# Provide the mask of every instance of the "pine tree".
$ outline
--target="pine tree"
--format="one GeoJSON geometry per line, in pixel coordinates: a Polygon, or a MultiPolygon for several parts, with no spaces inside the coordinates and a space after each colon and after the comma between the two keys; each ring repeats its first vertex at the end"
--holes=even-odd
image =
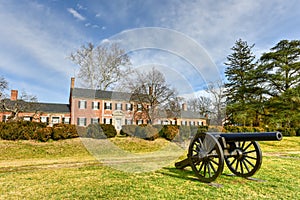
{"type": "Polygon", "coordinates": [[[249,46],[246,41],[240,39],[235,42],[235,45],[231,48],[232,52],[227,58],[227,62],[225,64],[227,67],[225,71],[225,75],[227,79],[228,83],[225,84],[227,101],[227,114],[230,116],[232,123],[239,123],[244,125],[248,124],[252,124],[257,125],[258,121],[259,112],[262,106],[261,104],[262,100],[262,91],[263,89],[260,85],[262,78],[260,71],[257,70],[257,65],[255,61],[255,57],[252,51],[253,45],[249,46]]]}

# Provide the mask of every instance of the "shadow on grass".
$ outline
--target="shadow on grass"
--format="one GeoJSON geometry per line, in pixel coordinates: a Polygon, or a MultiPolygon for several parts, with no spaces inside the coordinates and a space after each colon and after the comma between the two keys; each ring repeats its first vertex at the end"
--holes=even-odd
{"type": "Polygon", "coordinates": [[[170,167],[164,167],[163,170],[160,170],[159,173],[175,178],[186,180],[192,181],[196,181],[199,182],[199,181],[192,170],[183,169],[179,169],[170,167]]]}
{"type": "Polygon", "coordinates": [[[200,181],[196,176],[192,170],[184,169],[180,169],[169,167],[164,167],[163,169],[159,171],[159,173],[169,176],[173,178],[182,179],[180,180],[185,180],[197,183],[205,184],[214,187],[219,188],[224,187],[222,186],[224,185],[213,182],[211,183],[205,183],[200,181]]]}

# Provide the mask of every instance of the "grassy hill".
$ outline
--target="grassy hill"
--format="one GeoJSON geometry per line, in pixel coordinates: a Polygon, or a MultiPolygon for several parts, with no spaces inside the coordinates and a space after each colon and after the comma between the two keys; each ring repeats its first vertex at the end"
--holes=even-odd
{"type": "MultiPolygon", "coordinates": [[[[198,181],[191,169],[181,170],[176,169],[172,163],[154,171],[137,173],[125,172],[99,162],[86,147],[84,141],[79,138],[59,141],[55,141],[44,143],[32,141],[0,141],[0,199],[239,199],[300,199],[300,137],[285,137],[281,142],[260,142],[263,153],[263,163],[261,168],[251,180],[227,175],[231,173],[226,167],[223,173],[214,183],[206,184],[198,181]]],[[[127,152],[135,154],[142,154],[160,150],[170,145],[168,141],[161,139],[153,141],[147,141],[134,138],[113,138],[108,141],[127,152]]],[[[186,156],[183,151],[182,157],[186,156]]]]}

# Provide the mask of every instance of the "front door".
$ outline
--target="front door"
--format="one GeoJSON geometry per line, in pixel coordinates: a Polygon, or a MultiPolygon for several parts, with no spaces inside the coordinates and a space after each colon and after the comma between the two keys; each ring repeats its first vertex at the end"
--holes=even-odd
{"type": "Polygon", "coordinates": [[[122,128],[121,120],[122,119],[118,118],[114,121],[116,122],[115,127],[117,130],[121,130],[122,128]]]}

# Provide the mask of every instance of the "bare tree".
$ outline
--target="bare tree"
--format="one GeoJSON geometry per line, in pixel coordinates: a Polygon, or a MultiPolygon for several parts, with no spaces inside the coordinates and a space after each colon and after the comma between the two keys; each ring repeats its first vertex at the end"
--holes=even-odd
{"type": "Polygon", "coordinates": [[[38,104],[36,104],[37,100],[37,98],[36,96],[27,94],[25,91],[22,91],[22,92],[19,99],[13,101],[8,99],[2,99],[1,102],[1,111],[8,112],[10,112],[10,116],[8,118],[9,121],[15,121],[22,120],[22,119],[19,115],[20,113],[25,112],[34,112],[33,116],[34,115],[35,115],[38,109],[38,104]]]}
{"type": "Polygon", "coordinates": [[[84,45],[74,53],[71,53],[70,58],[72,61],[80,67],[78,76],[84,83],[87,88],[95,89],[106,90],[113,87],[120,79],[124,78],[126,74],[128,74],[129,70],[128,66],[131,64],[128,56],[124,50],[119,47],[116,43],[103,43],[98,46],[94,46],[91,42],[86,45],[84,45]]]}
{"type": "Polygon", "coordinates": [[[211,124],[217,125],[221,126],[223,121],[225,117],[225,110],[226,106],[225,99],[225,94],[224,96],[225,89],[224,84],[222,80],[218,80],[218,81],[209,83],[207,88],[206,91],[207,92],[212,96],[213,107],[213,111],[211,115],[211,124]]]}
{"type": "Polygon", "coordinates": [[[202,96],[198,96],[200,97],[190,99],[187,101],[188,109],[189,110],[194,112],[198,112],[202,115],[206,115],[210,113],[212,110],[212,100],[210,98],[202,96]]]}
{"type": "Polygon", "coordinates": [[[141,108],[144,112],[151,123],[156,119],[161,117],[161,111],[166,111],[164,110],[169,104],[169,108],[172,108],[171,104],[174,103],[173,107],[176,107],[175,102],[177,101],[176,96],[176,90],[172,88],[166,81],[164,75],[153,66],[149,72],[135,72],[135,77],[128,81],[127,82],[128,87],[132,94],[133,98],[137,99],[141,108]]]}

